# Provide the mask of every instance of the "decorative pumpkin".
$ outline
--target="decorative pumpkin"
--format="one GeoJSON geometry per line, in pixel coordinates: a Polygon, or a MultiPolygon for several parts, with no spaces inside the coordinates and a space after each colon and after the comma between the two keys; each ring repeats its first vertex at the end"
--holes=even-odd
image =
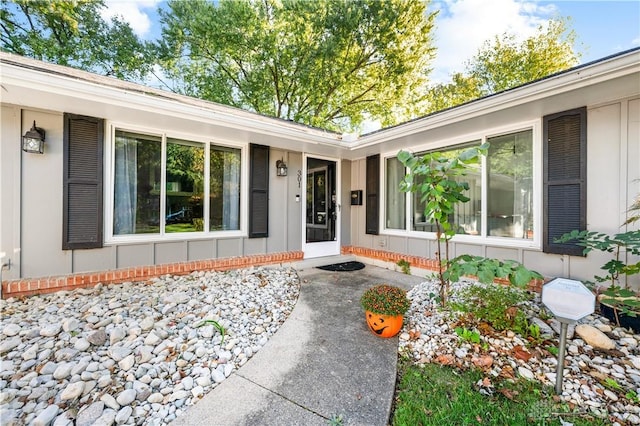
{"type": "Polygon", "coordinates": [[[395,336],[401,330],[403,323],[403,315],[384,315],[378,314],[368,311],[365,312],[367,324],[372,332],[379,337],[387,338],[395,336]]]}
{"type": "Polygon", "coordinates": [[[368,327],[375,335],[386,338],[395,336],[401,330],[403,323],[403,315],[409,308],[411,303],[403,289],[385,284],[381,284],[368,289],[364,293],[361,299],[361,304],[365,311],[366,319],[368,327]]]}

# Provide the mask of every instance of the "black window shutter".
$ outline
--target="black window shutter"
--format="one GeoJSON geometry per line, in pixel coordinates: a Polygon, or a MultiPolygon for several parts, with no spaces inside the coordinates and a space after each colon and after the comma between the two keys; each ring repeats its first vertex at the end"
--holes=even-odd
{"type": "Polygon", "coordinates": [[[103,246],[103,155],[104,119],[64,113],[63,156],[63,241],[62,246],[64,250],[98,248],[103,246]]]}
{"type": "Polygon", "coordinates": [[[255,238],[268,237],[268,213],[269,207],[268,203],[269,191],[269,147],[260,145],[250,144],[250,174],[249,183],[250,187],[249,194],[249,238],[255,238]]]}
{"type": "Polygon", "coordinates": [[[574,243],[554,243],[555,239],[572,230],[586,230],[586,141],[586,107],[577,109],[558,113],[543,117],[544,197],[543,252],[548,253],[575,255],[582,255],[583,248],[574,243]]]}
{"type": "Polygon", "coordinates": [[[366,234],[379,235],[379,199],[380,177],[380,156],[378,155],[368,156],[366,160],[366,234]]]}

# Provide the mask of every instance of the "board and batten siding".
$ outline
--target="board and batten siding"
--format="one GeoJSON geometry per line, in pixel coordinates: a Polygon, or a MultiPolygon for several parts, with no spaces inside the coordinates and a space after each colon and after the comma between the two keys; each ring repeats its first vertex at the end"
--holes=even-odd
{"type": "Polygon", "coordinates": [[[2,187],[2,231],[3,247],[12,247],[16,253],[5,253],[11,259],[12,269],[3,271],[3,280],[57,276],[97,271],[106,271],[133,267],[222,258],[297,251],[301,250],[302,213],[301,208],[303,188],[299,188],[296,172],[302,168],[302,153],[273,150],[268,164],[270,197],[268,218],[269,236],[260,238],[237,237],[185,238],[181,240],[105,244],[97,248],[75,248],[63,249],[64,113],[24,109],[3,105],[2,140],[16,140],[13,144],[3,143],[0,158],[4,159],[0,183],[2,187]],[[46,131],[45,154],[25,154],[20,148],[20,136],[31,127],[34,120],[46,131]],[[289,177],[275,177],[275,159],[288,158],[289,177]],[[16,158],[12,168],[3,166],[8,158],[16,158]],[[296,201],[295,194],[300,194],[300,201],[296,201]]]}
{"type": "MultiPolygon", "coordinates": [[[[633,98],[586,108],[587,134],[587,170],[586,227],[590,230],[612,233],[625,231],[620,226],[625,220],[625,212],[640,189],[640,99],[633,98]]],[[[537,249],[498,246],[484,243],[474,244],[467,242],[461,243],[451,242],[451,255],[469,254],[516,260],[548,277],[564,277],[582,280],[592,280],[609,257],[599,252],[592,252],[586,257],[544,253],[541,246],[537,249]]],[[[351,245],[378,250],[382,250],[435,259],[436,244],[434,240],[395,233],[385,233],[384,229],[380,229],[380,235],[371,235],[366,232],[365,225],[366,219],[364,210],[352,209],[351,245]]],[[[364,188],[366,184],[367,158],[361,158],[352,163],[352,189],[364,188]]],[[[640,277],[629,284],[640,289],[640,277]]],[[[381,206],[384,206],[384,195],[381,195],[381,206]]],[[[638,229],[638,224],[631,229],[638,229]]],[[[509,123],[498,123],[505,126],[509,123]]]]}

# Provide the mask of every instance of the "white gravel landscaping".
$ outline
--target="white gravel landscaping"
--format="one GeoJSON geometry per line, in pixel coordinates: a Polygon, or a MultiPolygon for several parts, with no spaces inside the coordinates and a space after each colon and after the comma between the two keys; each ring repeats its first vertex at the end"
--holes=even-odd
{"type": "Polygon", "coordinates": [[[183,276],[166,276],[145,282],[103,286],[26,298],[0,301],[2,317],[0,325],[0,417],[2,425],[94,425],[133,424],[159,425],[168,423],[241,366],[266,343],[292,311],[299,295],[299,280],[295,270],[288,268],[256,268],[223,272],[201,272],[183,276]],[[225,330],[225,339],[213,324],[200,325],[207,319],[217,321],[225,330]]]}
{"type": "MultiPolygon", "coordinates": [[[[406,321],[400,336],[399,353],[408,355],[416,363],[439,363],[464,368],[482,368],[489,378],[522,377],[540,382],[555,387],[557,360],[556,356],[543,348],[531,347],[525,338],[509,331],[481,337],[480,346],[465,342],[454,331],[455,316],[449,311],[440,310],[434,296],[438,294],[438,281],[428,280],[414,287],[408,294],[413,303],[405,317],[406,321]],[[526,361],[514,356],[516,346],[529,352],[530,358],[526,361]]],[[[596,313],[582,319],[574,335],[574,327],[570,327],[565,362],[562,399],[574,407],[576,411],[588,412],[601,418],[610,419],[614,425],[640,425],[640,405],[637,398],[640,394],[640,335],[613,325],[605,318],[596,313]],[[603,348],[595,347],[585,341],[589,336],[577,334],[586,331],[597,333],[603,348]],[[616,384],[621,388],[617,389],[603,385],[608,378],[610,385],[616,384]]],[[[559,326],[553,320],[543,321],[540,317],[541,303],[538,295],[533,301],[523,303],[521,307],[529,318],[534,318],[541,327],[542,334],[546,334],[557,348],[559,326]]],[[[469,285],[484,285],[471,281],[464,280],[452,285],[452,299],[455,300],[456,290],[469,285]]],[[[479,390],[491,393],[491,388],[479,390]]]]}
{"type": "MultiPolygon", "coordinates": [[[[300,292],[300,283],[296,270],[289,268],[251,268],[226,272],[201,272],[183,276],[165,276],[146,282],[111,285],[25,298],[0,301],[0,419],[2,425],[163,425],[169,423],[240,367],[267,342],[292,311],[300,292]],[[212,324],[201,325],[204,320],[216,320],[225,330],[225,336],[212,324]]],[[[440,310],[434,297],[438,292],[438,283],[428,280],[413,288],[408,295],[412,301],[399,342],[399,352],[408,355],[417,363],[445,363],[464,368],[483,368],[489,378],[523,377],[554,386],[557,358],[546,350],[532,348],[527,362],[512,355],[515,347],[528,348],[528,341],[511,331],[481,337],[481,345],[463,342],[453,329],[454,315],[440,310]]],[[[580,322],[604,333],[613,349],[596,349],[577,334],[568,338],[563,399],[580,410],[611,419],[619,425],[640,424],[640,405],[625,395],[630,392],[640,396],[640,336],[610,324],[605,318],[594,313],[580,322]],[[614,390],[602,384],[608,377],[623,389],[614,390]]],[[[539,298],[521,306],[557,344],[558,336],[541,318],[539,298]]],[[[471,280],[453,284],[452,290],[474,284],[471,280]]]]}

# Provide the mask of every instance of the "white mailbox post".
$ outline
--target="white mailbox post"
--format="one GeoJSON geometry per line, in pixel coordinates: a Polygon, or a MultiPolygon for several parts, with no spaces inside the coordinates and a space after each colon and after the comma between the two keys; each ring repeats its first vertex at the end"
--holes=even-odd
{"type": "Polygon", "coordinates": [[[542,291],[542,302],[557,318],[561,322],[561,327],[556,374],[556,394],[562,394],[563,367],[566,347],[566,337],[568,324],[577,321],[586,316],[594,312],[595,306],[595,296],[582,282],[563,278],[555,278],[543,286],[542,291]]]}

